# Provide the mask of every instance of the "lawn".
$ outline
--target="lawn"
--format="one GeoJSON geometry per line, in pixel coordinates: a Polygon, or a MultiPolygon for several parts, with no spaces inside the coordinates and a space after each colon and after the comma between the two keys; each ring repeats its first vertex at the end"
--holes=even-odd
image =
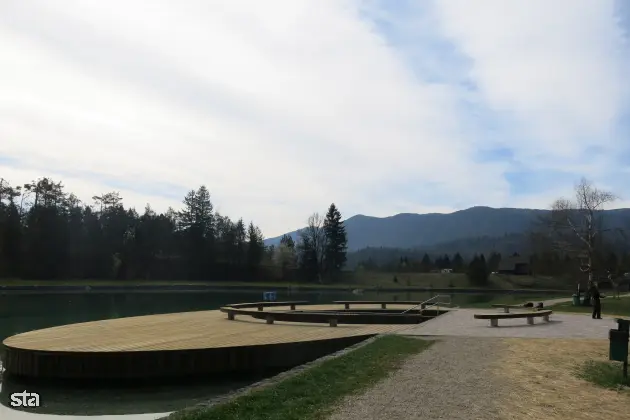
{"type": "MultiPolygon", "coordinates": [[[[344,290],[381,288],[405,290],[413,290],[431,288],[441,289],[454,288],[480,288],[471,284],[464,273],[408,273],[378,272],[361,270],[354,272],[344,272],[341,282],[333,284],[303,283],[268,282],[203,281],[143,280],[97,280],[89,279],[67,280],[38,280],[0,279],[0,286],[33,286],[37,285],[58,286],[121,286],[205,285],[219,287],[267,287],[280,289],[290,287],[325,289],[340,289],[344,290]],[[393,281],[396,276],[397,282],[393,281]]],[[[491,275],[486,288],[503,289],[532,289],[563,290],[567,288],[566,283],[556,279],[525,276],[505,276],[491,275]]]]}
{"type": "MultiPolygon", "coordinates": [[[[431,288],[477,288],[472,285],[464,273],[406,273],[380,272],[360,270],[347,276],[353,280],[348,283],[370,286],[378,286],[386,288],[404,287],[431,288]],[[394,276],[398,281],[394,282],[394,276]]],[[[574,287],[563,280],[545,277],[499,275],[490,275],[487,288],[504,289],[532,289],[555,290],[564,290],[574,287]]]]}
{"type": "Polygon", "coordinates": [[[625,419],[630,411],[630,391],[626,390],[616,391],[609,388],[617,388],[621,373],[621,364],[608,362],[608,340],[570,339],[535,339],[512,338],[502,340],[503,349],[496,364],[492,369],[493,374],[504,378],[506,394],[495,400],[504,420],[537,419],[570,420],[602,419],[625,419]]]}
{"type": "Polygon", "coordinates": [[[427,349],[433,342],[419,339],[392,335],[380,337],[373,342],[339,357],[331,359],[278,383],[236,398],[229,402],[212,407],[186,410],[169,415],[167,420],[313,420],[326,418],[340,401],[347,395],[360,393],[386,377],[390,372],[399,368],[407,357],[427,349]]]}
{"type": "Polygon", "coordinates": [[[528,302],[532,302],[535,303],[551,299],[563,298],[568,296],[537,294],[516,294],[494,295],[485,295],[481,294],[478,296],[469,296],[467,302],[459,303],[458,305],[463,308],[480,308],[491,309],[491,305],[495,304],[518,305],[528,302]]]}
{"type": "MultiPolygon", "coordinates": [[[[611,297],[607,297],[601,300],[602,304],[602,314],[606,315],[624,317],[630,317],[630,296],[623,296],[619,299],[611,297]]],[[[592,313],[592,307],[577,306],[573,306],[572,302],[567,302],[554,305],[552,307],[553,311],[579,313],[592,313]]]]}

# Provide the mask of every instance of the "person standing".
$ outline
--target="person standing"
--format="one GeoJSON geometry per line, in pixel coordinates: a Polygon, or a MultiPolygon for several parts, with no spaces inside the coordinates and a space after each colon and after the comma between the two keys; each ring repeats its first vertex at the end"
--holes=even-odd
{"type": "Polygon", "coordinates": [[[601,319],[601,296],[596,282],[593,283],[589,291],[592,301],[593,308],[592,317],[594,319],[601,319]]]}

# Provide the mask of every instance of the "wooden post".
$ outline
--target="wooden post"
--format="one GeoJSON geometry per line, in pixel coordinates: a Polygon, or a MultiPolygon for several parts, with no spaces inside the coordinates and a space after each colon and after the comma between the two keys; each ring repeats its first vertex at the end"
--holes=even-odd
{"type": "Polygon", "coordinates": [[[504,313],[509,313],[509,307],[504,307],[504,313]]]}
{"type": "Polygon", "coordinates": [[[266,319],[266,323],[268,324],[272,324],[274,323],[274,319],[272,315],[268,315],[266,319]]]}
{"type": "Polygon", "coordinates": [[[382,309],[386,309],[386,303],[382,303],[381,306],[382,309]]]}
{"type": "Polygon", "coordinates": [[[335,318],[329,320],[329,326],[332,327],[337,327],[338,323],[337,319],[333,319],[335,318]]]}
{"type": "Polygon", "coordinates": [[[494,318],[490,319],[491,328],[492,327],[498,327],[498,320],[497,318],[494,318]]]}
{"type": "Polygon", "coordinates": [[[532,317],[527,317],[527,322],[529,325],[533,325],[534,323],[534,318],[532,317]]]}
{"type": "Polygon", "coordinates": [[[232,312],[228,312],[228,320],[234,320],[235,318],[235,314],[232,312]]]}
{"type": "Polygon", "coordinates": [[[345,303],[345,308],[346,310],[350,309],[350,304],[349,303],[345,303]]]}
{"type": "Polygon", "coordinates": [[[291,304],[290,307],[291,310],[295,310],[296,306],[295,304],[291,304]]]}
{"type": "Polygon", "coordinates": [[[260,305],[257,307],[258,311],[263,311],[264,307],[264,305],[260,305]]]}
{"type": "Polygon", "coordinates": [[[544,315],[543,317],[544,321],[549,322],[549,315],[544,315]]]}

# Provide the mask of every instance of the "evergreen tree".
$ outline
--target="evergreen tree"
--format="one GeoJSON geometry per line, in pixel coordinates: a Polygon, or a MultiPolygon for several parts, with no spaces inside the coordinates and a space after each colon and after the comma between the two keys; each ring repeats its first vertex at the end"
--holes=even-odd
{"type": "Polygon", "coordinates": [[[464,261],[462,257],[458,251],[453,258],[452,265],[453,270],[456,272],[462,272],[464,267],[464,261]]]}
{"type": "Polygon", "coordinates": [[[474,286],[480,287],[487,286],[488,282],[488,277],[489,273],[487,267],[485,258],[482,253],[481,256],[475,255],[470,263],[468,267],[467,274],[470,283],[474,286]]]}
{"type": "Polygon", "coordinates": [[[326,239],[325,250],[324,249],[326,273],[329,279],[333,279],[338,278],[341,271],[346,261],[347,243],[347,235],[341,214],[333,202],[329,208],[324,221],[324,230],[326,239]]]}
{"type": "Polygon", "coordinates": [[[422,272],[430,272],[432,269],[433,265],[431,260],[428,254],[425,253],[421,261],[421,268],[422,272]]]}
{"type": "Polygon", "coordinates": [[[251,268],[255,268],[259,266],[263,258],[265,250],[262,233],[258,227],[253,224],[251,221],[248,227],[248,248],[247,252],[248,266],[251,268]]]}

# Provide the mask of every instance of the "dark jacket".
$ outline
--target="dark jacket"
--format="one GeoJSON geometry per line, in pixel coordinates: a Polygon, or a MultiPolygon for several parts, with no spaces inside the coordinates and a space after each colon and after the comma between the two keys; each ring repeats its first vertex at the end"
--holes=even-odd
{"type": "Polygon", "coordinates": [[[589,291],[590,297],[598,301],[600,300],[601,296],[599,291],[597,287],[593,286],[592,286],[589,291]]]}

